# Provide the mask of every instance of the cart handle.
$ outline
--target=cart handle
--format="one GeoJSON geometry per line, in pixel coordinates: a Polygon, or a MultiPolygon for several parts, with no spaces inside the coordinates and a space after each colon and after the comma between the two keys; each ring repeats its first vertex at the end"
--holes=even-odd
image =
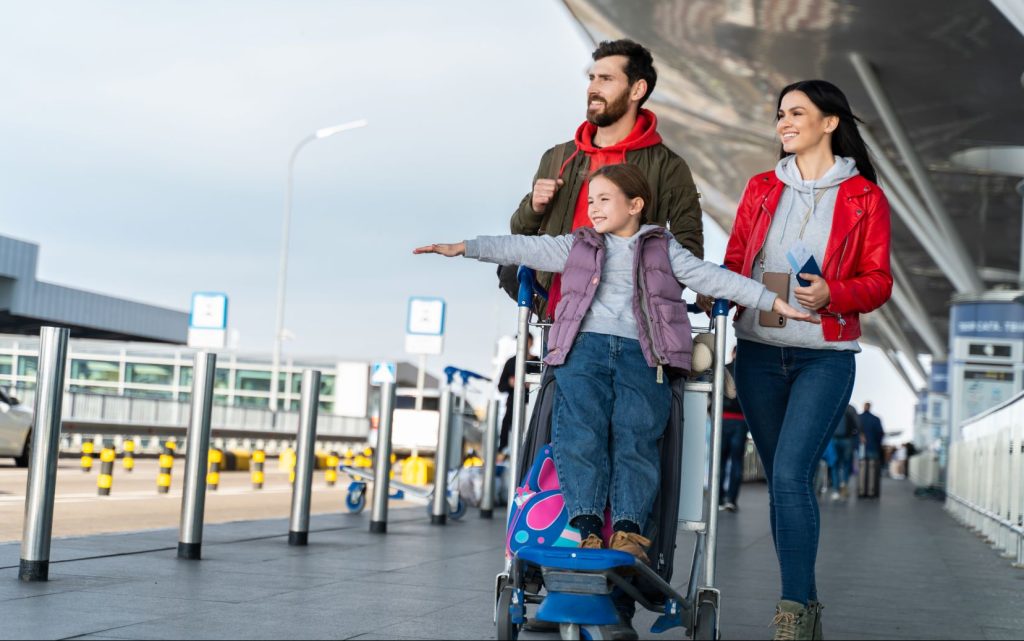
{"type": "Polygon", "coordinates": [[[518,306],[523,307],[532,307],[532,301],[535,294],[548,301],[548,292],[537,282],[535,271],[532,269],[524,266],[520,266],[517,273],[518,283],[519,281],[518,306]]]}
{"type": "Polygon", "coordinates": [[[447,379],[447,383],[450,385],[452,384],[456,375],[461,377],[463,386],[467,385],[470,379],[477,379],[490,382],[491,379],[471,371],[455,367],[456,366],[448,366],[444,368],[444,373],[447,379]]]}

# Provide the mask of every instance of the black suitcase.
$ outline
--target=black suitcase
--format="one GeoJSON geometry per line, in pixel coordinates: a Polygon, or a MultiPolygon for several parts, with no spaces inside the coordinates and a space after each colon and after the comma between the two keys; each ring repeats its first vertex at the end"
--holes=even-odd
{"type": "Polygon", "coordinates": [[[870,458],[872,459],[860,459],[858,469],[858,498],[878,498],[880,491],[880,476],[881,468],[879,459],[870,458]]]}

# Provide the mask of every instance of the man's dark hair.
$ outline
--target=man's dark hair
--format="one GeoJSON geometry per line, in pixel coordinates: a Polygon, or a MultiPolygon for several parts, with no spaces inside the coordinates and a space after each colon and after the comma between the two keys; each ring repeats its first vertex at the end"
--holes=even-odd
{"type": "Polygon", "coordinates": [[[639,80],[644,79],[647,83],[647,91],[640,101],[639,106],[643,105],[654,90],[657,80],[657,74],[650,51],[641,45],[629,39],[622,39],[613,41],[602,41],[592,55],[593,60],[596,61],[606,57],[619,55],[627,57],[625,71],[631,88],[639,80]]]}

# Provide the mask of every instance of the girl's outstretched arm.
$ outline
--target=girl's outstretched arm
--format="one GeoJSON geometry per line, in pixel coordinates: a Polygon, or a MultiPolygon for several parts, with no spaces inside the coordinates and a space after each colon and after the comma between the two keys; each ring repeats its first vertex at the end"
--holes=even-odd
{"type": "Polygon", "coordinates": [[[562,272],[574,240],[574,235],[556,236],[535,236],[509,235],[507,236],[482,236],[455,244],[434,244],[414,249],[414,254],[437,253],[446,256],[462,256],[484,262],[500,264],[521,265],[548,272],[562,272]]]}
{"type": "Polygon", "coordinates": [[[413,254],[420,254],[433,253],[442,255],[448,257],[453,257],[465,255],[465,242],[448,244],[433,244],[413,249],[413,254]]]}

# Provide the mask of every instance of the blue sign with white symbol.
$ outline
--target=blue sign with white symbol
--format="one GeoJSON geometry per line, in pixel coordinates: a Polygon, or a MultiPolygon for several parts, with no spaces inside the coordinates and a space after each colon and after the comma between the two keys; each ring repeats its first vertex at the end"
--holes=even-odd
{"type": "Polygon", "coordinates": [[[376,362],[372,364],[371,373],[371,385],[393,384],[397,382],[397,373],[395,364],[390,362],[376,362]]]}

